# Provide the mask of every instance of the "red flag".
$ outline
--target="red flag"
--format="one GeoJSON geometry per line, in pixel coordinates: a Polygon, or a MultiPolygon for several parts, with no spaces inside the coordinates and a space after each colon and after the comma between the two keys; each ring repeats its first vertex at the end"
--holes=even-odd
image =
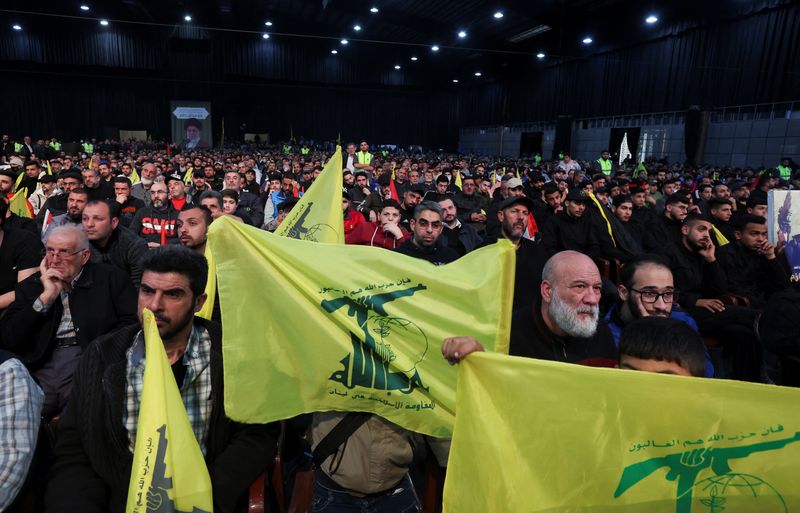
{"type": "Polygon", "coordinates": [[[534,240],[535,236],[538,231],[538,227],[534,217],[532,213],[530,213],[528,219],[527,226],[525,232],[523,236],[531,240],[534,240]]]}
{"type": "Polygon", "coordinates": [[[400,203],[400,199],[397,191],[396,188],[394,180],[390,180],[390,188],[391,198],[396,200],[400,203]]]}

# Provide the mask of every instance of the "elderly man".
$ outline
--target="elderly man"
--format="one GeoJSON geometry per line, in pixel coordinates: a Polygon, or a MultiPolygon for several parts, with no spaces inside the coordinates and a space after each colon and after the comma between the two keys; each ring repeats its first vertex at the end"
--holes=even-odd
{"type": "Polygon", "coordinates": [[[146,206],[150,204],[151,198],[149,191],[157,175],[157,170],[155,164],[151,163],[146,163],[142,166],[141,170],[140,183],[134,184],[131,190],[131,195],[136,198],[144,202],[146,206]]]}
{"type": "MultiPolygon", "coordinates": [[[[592,366],[615,367],[617,360],[617,350],[611,333],[606,323],[599,315],[599,305],[602,283],[598,268],[588,256],[574,251],[563,251],[550,258],[545,265],[540,286],[541,300],[534,303],[533,307],[521,308],[514,312],[512,320],[509,354],[519,356],[592,366]]],[[[445,339],[441,352],[453,364],[472,352],[484,349],[473,337],[459,337],[445,339]]]]}
{"type": "Polygon", "coordinates": [[[141,317],[144,307],[152,311],[197,441],[205,457],[212,484],[215,512],[233,512],[253,481],[264,469],[274,455],[279,430],[276,425],[239,425],[227,417],[223,403],[222,350],[222,334],[220,324],[200,319],[194,315],[203,307],[208,269],[205,257],[184,247],[168,246],[149,251],[143,262],[143,275],[138,297],[139,322],[100,337],[89,346],[75,374],[75,384],[70,402],[59,422],[54,461],[45,499],[46,511],[53,513],[124,511],[127,497],[142,394],[143,377],[146,359],[141,317]]]}
{"type": "Polygon", "coordinates": [[[141,277],[141,261],[148,248],[146,242],[131,231],[120,225],[120,209],[118,203],[94,200],[88,203],[84,209],[82,217],[83,230],[91,242],[91,261],[97,263],[106,263],[117,267],[128,275],[134,286],[138,288],[141,277]]]}
{"type": "Polygon", "coordinates": [[[40,384],[45,394],[43,415],[47,420],[59,413],[66,403],[71,386],[73,373],[82,352],[94,338],[135,321],[135,292],[129,278],[121,271],[105,264],[90,263],[90,244],[86,236],[78,226],[66,225],[49,231],[45,243],[45,256],[40,265],[39,271],[18,285],[14,302],[9,306],[0,324],[0,340],[3,348],[20,356],[40,384]]]}

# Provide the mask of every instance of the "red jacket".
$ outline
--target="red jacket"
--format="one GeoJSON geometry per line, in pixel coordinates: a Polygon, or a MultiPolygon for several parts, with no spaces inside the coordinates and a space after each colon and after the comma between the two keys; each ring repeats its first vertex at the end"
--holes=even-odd
{"type": "Polygon", "coordinates": [[[346,233],[345,238],[346,244],[354,244],[381,247],[388,249],[393,250],[401,245],[410,238],[410,234],[404,229],[401,229],[403,235],[400,239],[396,239],[393,235],[385,233],[382,229],[380,223],[376,222],[364,222],[356,225],[352,232],[346,233]]]}
{"type": "Polygon", "coordinates": [[[345,235],[350,234],[359,224],[366,223],[364,216],[360,212],[349,209],[345,212],[344,223],[344,231],[345,235]]]}

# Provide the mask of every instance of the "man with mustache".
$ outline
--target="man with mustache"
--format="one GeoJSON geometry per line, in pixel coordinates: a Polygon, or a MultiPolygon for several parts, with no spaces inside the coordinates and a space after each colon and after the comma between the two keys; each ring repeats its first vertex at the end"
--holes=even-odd
{"type": "Polygon", "coordinates": [[[701,335],[713,337],[725,346],[724,356],[732,362],[730,372],[720,372],[721,377],[760,382],[762,361],[760,344],[754,330],[756,311],[748,308],[724,304],[718,297],[728,291],[727,279],[723,269],[717,258],[717,251],[711,239],[712,222],[709,218],[692,213],[685,218],[682,228],[682,238],[679,243],[666,246],[663,251],[673,275],[676,287],[680,292],[677,303],[696,320],[701,335]]]}
{"type": "MultiPolygon", "coordinates": [[[[544,266],[540,288],[541,297],[530,307],[521,308],[513,312],[509,354],[525,357],[591,366],[614,367],[617,362],[617,350],[607,323],[599,315],[599,305],[602,283],[599,269],[588,256],[574,251],[562,251],[550,258],[544,266]]],[[[471,337],[453,337],[444,340],[442,352],[451,363],[455,363],[471,352],[484,350],[479,342],[471,337]]]]}

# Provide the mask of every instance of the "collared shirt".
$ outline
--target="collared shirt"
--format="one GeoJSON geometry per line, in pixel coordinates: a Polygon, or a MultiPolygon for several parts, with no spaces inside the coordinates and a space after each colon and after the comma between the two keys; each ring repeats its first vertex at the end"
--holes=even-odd
{"type": "Polygon", "coordinates": [[[24,484],[34,453],[37,440],[44,394],[20,361],[15,359],[11,359],[0,365],[0,440],[2,440],[2,449],[0,453],[0,511],[4,511],[13,501],[24,484]]]}
{"type": "MultiPolygon", "coordinates": [[[[207,330],[194,323],[181,364],[187,368],[180,391],[191,426],[202,452],[206,454],[206,442],[212,405],[211,400],[211,338],[207,330]]],[[[141,329],[136,335],[133,343],[127,352],[126,406],[123,419],[123,423],[128,432],[130,452],[134,450],[144,378],[145,363],[145,346],[143,333],[141,329]]]]}
{"type": "MultiPolygon", "coordinates": [[[[62,304],[63,310],[56,332],[56,338],[72,338],[76,337],[76,333],[71,314],[69,303],[69,295],[83,272],[83,267],[71,281],[69,289],[63,288],[60,293],[60,299],[62,304]]],[[[37,296],[33,306],[34,310],[41,313],[45,313],[50,309],[52,305],[44,305],[37,296]]]]}

